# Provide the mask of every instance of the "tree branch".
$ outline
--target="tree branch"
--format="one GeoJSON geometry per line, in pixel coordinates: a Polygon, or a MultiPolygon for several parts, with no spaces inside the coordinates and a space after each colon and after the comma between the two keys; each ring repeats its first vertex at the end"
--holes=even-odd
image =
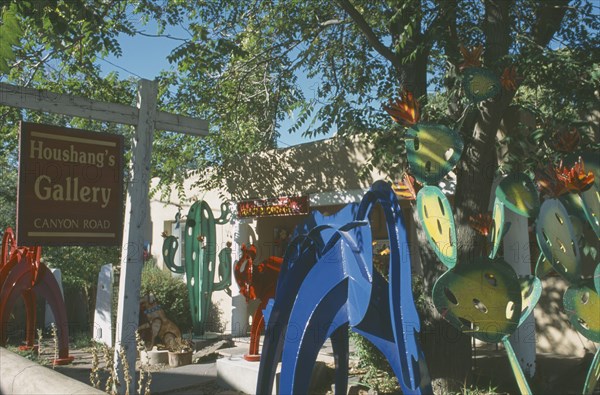
{"type": "Polygon", "coordinates": [[[324,22],[320,22],[318,26],[325,27],[332,25],[336,25],[344,23],[344,21],[340,19],[331,19],[324,22]]]}
{"type": "Polygon", "coordinates": [[[554,35],[560,27],[565,14],[568,8],[569,0],[549,0],[545,1],[540,1],[536,13],[536,19],[532,28],[531,34],[535,43],[544,47],[548,45],[554,35]]]}
{"type": "Polygon", "coordinates": [[[376,51],[391,62],[396,69],[400,70],[402,67],[402,63],[396,54],[382,43],[375,34],[367,22],[356,8],[351,4],[349,0],[336,0],[343,10],[347,12],[352,19],[363,33],[369,42],[376,51]]]}
{"type": "Polygon", "coordinates": [[[486,67],[491,68],[498,66],[503,57],[507,55],[511,41],[510,34],[510,30],[509,11],[514,0],[506,1],[485,0],[484,3],[485,10],[484,31],[486,42],[484,56],[484,62],[486,67]]]}
{"type": "Polygon", "coordinates": [[[183,38],[175,37],[169,34],[150,34],[140,30],[135,30],[133,33],[146,37],[157,38],[165,38],[173,40],[187,42],[188,40],[189,39],[183,38]]]}

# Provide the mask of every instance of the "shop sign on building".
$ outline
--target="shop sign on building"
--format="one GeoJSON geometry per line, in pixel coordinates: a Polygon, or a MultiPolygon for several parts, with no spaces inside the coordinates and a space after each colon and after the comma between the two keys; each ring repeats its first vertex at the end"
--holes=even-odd
{"type": "Polygon", "coordinates": [[[119,135],[22,122],[20,128],[19,175],[17,213],[17,245],[120,245],[122,240],[123,216],[123,137],[119,135]]]}
{"type": "Polygon", "coordinates": [[[308,196],[301,196],[299,197],[281,197],[268,199],[243,201],[237,203],[237,208],[238,218],[262,217],[271,216],[280,216],[303,215],[308,214],[309,210],[309,201],[308,196]]]}

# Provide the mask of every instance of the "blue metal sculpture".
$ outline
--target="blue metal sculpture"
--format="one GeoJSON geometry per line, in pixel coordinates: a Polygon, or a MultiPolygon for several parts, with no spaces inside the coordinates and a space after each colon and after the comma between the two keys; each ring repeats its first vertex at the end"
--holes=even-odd
{"type": "Polygon", "coordinates": [[[406,232],[401,210],[396,197],[390,186],[384,182],[376,182],[359,205],[349,205],[332,217],[324,217],[316,211],[308,222],[298,228],[285,256],[277,287],[275,300],[270,308],[267,330],[264,342],[256,393],[271,393],[277,364],[281,357],[280,394],[307,393],[313,366],[319,350],[327,338],[331,338],[336,363],[335,392],[346,394],[348,361],[348,328],[362,335],[374,344],[388,360],[397,377],[403,392],[407,394],[431,393],[429,374],[417,338],[421,326],[412,295],[410,257],[406,232]],[[375,204],[380,204],[384,209],[390,245],[389,283],[373,268],[371,232],[368,219],[375,204]]]}

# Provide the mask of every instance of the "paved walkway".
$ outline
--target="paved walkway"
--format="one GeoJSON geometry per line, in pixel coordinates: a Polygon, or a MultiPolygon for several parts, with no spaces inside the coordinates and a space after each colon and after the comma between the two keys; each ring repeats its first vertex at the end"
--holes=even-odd
{"type": "MultiPolygon", "coordinates": [[[[153,369],[150,389],[152,394],[210,395],[215,394],[224,395],[243,394],[227,388],[219,387],[217,380],[216,364],[213,358],[210,362],[193,364],[175,368],[165,366],[153,369]]],[[[584,358],[574,358],[545,354],[537,354],[537,374],[535,379],[530,382],[535,393],[554,394],[576,394],[581,392],[587,370],[591,361],[591,353],[584,358]]],[[[475,364],[475,371],[479,377],[477,384],[481,387],[487,386],[490,378],[494,381],[502,393],[514,393],[514,379],[508,363],[508,359],[504,350],[488,349],[479,350],[475,364]]],[[[55,367],[57,371],[89,385],[92,362],[91,353],[79,350],[74,350],[70,353],[76,358],[72,365],[55,367]]],[[[237,343],[236,347],[222,350],[225,355],[241,355],[247,352],[248,346],[243,339],[236,339],[237,343]]],[[[333,361],[330,343],[327,342],[320,354],[318,359],[328,363],[333,361]]],[[[107,379],[104,372],[100,377],[103,386],[107,379]]],[[[595,394],[600,391],[597,387],[595,394]]]]}
{"type": "MultiPolygon", "coordinates": [[[[152,379],[150,387],[151,393],[156,395],[177,393],[178,394],[237,394],[239,393],[220,387],[216,384],[216,362],[208,362],[206,363],[199,363],[173,368],[166,366],[159,368],[153,368],[151,374],[152,379]]],[[[73,350],[70,354],[76,357],[72,364],[64,366],[57,366],[55,370],[65,375],[90,385],[90,372],[92,368],[92,357],[90,353],[79,350],[73,350]]],[[[107,377],[106,372],[100,372],[101,385],[103,386],[107,377]]],[[[140,378],[138,369],[136,378],[140,378]]]]}
{"type": "MultiPolygon", "coordinates": [[[[173,368],[167,366],[153,367],[151,373],[152,379],[150,387],[151,394],[179,394],[183,395],[190,394],[213,394],[226,395],[243,393],[218,386],[216,379],[217,377],[216,363],[212,361],[204,363],[199,363],[173,368]]],[[[72,364],[64,366],[57,366],[55,370],[65,375],[90,385],[90,372],[92,368],[92,356],[88,351],[78,350],[72,350],[71,354],[76,358],[72,364]]],[[[237,338],[235,346],[219,351],[220,354],[228,356],[241,356],[248,351],[249,344],[249,338],[237,338]]],[[[333,363],[333,355],[330,342],[328,340],[319,354],[318,360],[328,363],[333,363]]],[[[100,371],[101,386],[106,382],[107,376],[105,372],[100,371]]],[[[139,365],[136,377],[139,378],[139,365]]],[[[99,359],[102,360],[102,354],[99,359]]]]}

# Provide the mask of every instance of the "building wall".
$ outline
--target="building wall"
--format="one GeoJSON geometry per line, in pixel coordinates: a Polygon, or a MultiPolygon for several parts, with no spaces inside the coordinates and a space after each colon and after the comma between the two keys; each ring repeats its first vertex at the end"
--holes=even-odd
{"type": "MultiPolygon", "coordinates": [[[[220,217],[223,199],[230,199],[232,209],[235,213],[235,202],[239,200],[285,196],[309,196],[310,208],[334,213],[345,204],[360,201],[365,192],[374,181],[385,178],[384,174],[376,170],[361,177],[358,176],[366,162],[369,146],[357,139],[332,139],[301,145],[290,149],[275,150],[255,155],[239,166],[239,172],[228,180],[229,194],[222,191],[203,191],[193,187],[194,177],[184,182],[185,200],[180,200],[175,191],[165,198],[155,195],[150,202],[151,230],[148,236],[151,252],[160,267],[166,269],[162,255],[163,233],[172,234],[175,217],[180,207],[183,221],[192,203],[201,199],[209,203],[215,217],[220,217]]],[[[232,244],[232,258],[235,263],[240,257],[242,244],[255,243],[257,250],[256,263],[280,252],[275,231],[284,229],[289,233],[307,216],[289,216],[246,219],[237,219],[234,214],[227,225],[217,225],[217,253],[229,240],[232,244]]],[[[249,330],[251,316],[257,303],[247,304],[233,279],[231,298],[224,292],[214,292],[211,299],[223,313],[222,317],[227,333],[242,336],[249,330]]],[[[159,180],[152,180],[154,185],[159,180]]]]}
{"type": "Polygon", "coordinates": [[[352,191],[366,189],[376,180],[385,178],[387,174],[378,170],[363,172],[372,148],[369,144],[364,142],[358,137],[352,138],[337,138],[299,145],[289,149],[271,151],[253,155],[239,167],[239,171],[228,179],[227,187],[233,198],[237,200],[285,196],[313,195],[326,192],[339,201],[346,198],[345,191],[352,191]]]}
{"type": "MultiPolygon", "coordinates": [[[[164,265],[161,252],[163,231],[169,232],[180,204],[184,216],[193,202],[199,199],[205,199],[213,209],[215,217],[219,217],[223,194],[233,202],[250,199],[261,199],[283,196],[309,196],[311,209],[317,209],[325,213],[333,213],[345,204],[359,201],[373,181],[386,178],[386,174],[375,169],[360,176],[372,147],[358,140],[332,139],[298,146],[289,149],[266,152],[255,155],[241,163],[238,171],[228,181],[229,194],[219,191],[201,191],[192,187],[193,179],[185,182],[186,201],[180,201],[174,192],[165,202],[154,196],[151,202],[152,229],[151,236],[151,251],[160,266],[164,265]]],[[[544,294],[535,310],[536,351],[574,356],[583,354],[584,348],[594,350],[593,346],[571,328],[562,310],[562,296],[565,286],[554,278],[544,279],[544,294]]],[[[217,244],[223,247],[227,241],[233,241],[233,261],[239,260],[242,243],[255,243],[258,250],[257,263],[278,252],[276,229],[284,229],[291,233],[295,225],[303,220],[305,216],[275,217],[236,219],[234,215],[228,224],[217,227],[217,244]]],[[[213,292],[213,301],[222,310],[227,332],[242,336],[246,334],[250,324],[248,319],[257,303],[247,305],[234,282],[232,286],[233,299],[222,292],[213,292]]],[[[402,204],[412,240],[416,240],[409,204],[405,200],[402,204]]],[[[382,239],[386,237],[385,231],[375,229],[373,238],[382,239]]],[[[413,268],[419,272],[418,255],[413,250],[413,268]]],[[[373,226],[378,228],[383,218],[375,218],[373,226]]],[[[446,185],[445,192],[453,191],[453,185],[446,185]]]]}
{"type": "MultiPolygon", "coordinates": [[[[215,218],[221,217],[221,205],[222,201],[217,191],[201,192],[191,187],[193,180],[185,181],[186,198],[183,202],[177,197],[177,193],[173,192],[168,198],[162,199],[158,196],[154,196],[150,200],[151,229],[149,239],[151,241],[150,252],[156,259],[157,265],[164,270],[168,270],[164,262],[162,251],[163,241],[162,233],[169,235],[173,234],[173,226],[177,212],[181,206],[180,231],[184,226],[186,217],[190,207],[197,200],[206,200],[214,213],[215,218]]],[[[221,322],[225,327],[226,333],[231,331],[231,321],[232,299],[223,290],[212,293],[212,302],[221,312],[221,322]]],[[[216,225],[217,254],[225,247],[227,242],[234,240],[234,228],[231,221],[228,225],[216,225]]],[[[232,259],[237,260],[237,249],[233,249],[232,259]]],[[[230,288],[234,293],[238,290],[234,282],[230,288]]],[[[183,275],[173,274],[173,276],[181,277],[182,281],[186,281],[183,275]]],[[[154,186],[158,180],[153,180],[154,186]]],[[[178,254],[182,253],[180,247],[178,254]]]]}

